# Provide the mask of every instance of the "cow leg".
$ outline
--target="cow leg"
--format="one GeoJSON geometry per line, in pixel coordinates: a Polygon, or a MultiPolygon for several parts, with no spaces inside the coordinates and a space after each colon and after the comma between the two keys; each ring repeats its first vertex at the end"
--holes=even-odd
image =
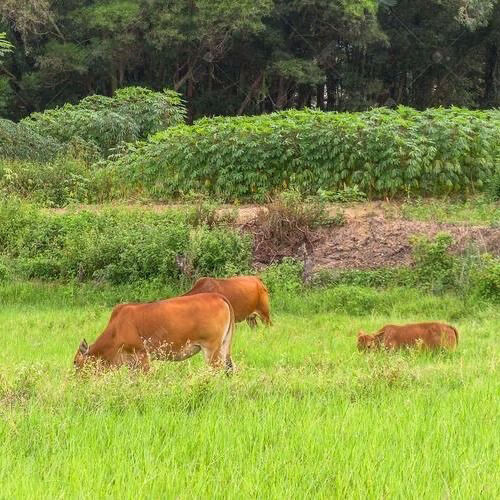
{"type": "Polygon", "coordinates": [[[131,351],[126,351],[122,348],[120,349],[112,363],[113,366],[118,367],[123,364],[127,365],[130,369],[140,369],[144,372],[148,372],[150,368],[149,357],[148,352],[144,349],[138,349],[131,351]]]}
{"type": "Polygon", "coordinates": [[[257,317],[255,313],[253,314],[252,314],[246,318],[246,321],[248,325],[251,329],[255,329],[257,326],[257,317]]]}
{"type": "Polygon", "coordinates": [[[204,346],[202,347],[205,358],[208,365],[215,369],[223,368],[228,375],[233,372],[235,367],[233,362],[231,356],[230,352],[224,352],[223,346],[204,346]]]}
{"type": "Polygon", "coordinates": [[[146,350],[144,350],[135,353],[135,367],[139,368],[145,373],[147,373],[150,369],[149,355],[148,354],[146,350]]]}

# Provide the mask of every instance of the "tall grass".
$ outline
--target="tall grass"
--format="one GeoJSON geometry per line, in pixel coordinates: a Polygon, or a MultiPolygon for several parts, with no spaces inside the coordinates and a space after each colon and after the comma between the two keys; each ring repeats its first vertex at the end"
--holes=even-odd
{"type": "MultiPolygon", "coordinates": [[[[337,287],[300,296],[290,292],[273,294],[273,328],[250,331],[246,325],[238,325],[233,349],[238,371],[232,378],[208,374],[200,355],[182,363],[156,363],[148,376],[130,374],[126,369],[97,378],[79,379],[72,374],[71,359],[82,336],[92,341],[110,317],[109,301],[136,298],[140,292],[124,285],[93,296],[92,287],[56,286],[17,283],[0,286],[2,345],[0,352],[0,424],[0,484],[4,498],[104,498],[246,498],[348,498],[494,498],[498,481],[499,423],[497,400],[499,387],[497,334],[499,324],[498,311],[486,302],[464,309],[461,301],[451,296],[431,297],[412,290],[389,290],[382,292],[356,287],[337,287]],[[361,327],[371,331],[384,323],[432,319],[452,320],[462,334],[456,353],[407,353],[362,355],[355,349],[355,334],[361,327]]],[[[144,290],[144,297],[167,296],[174,290],[144,290]]]]}

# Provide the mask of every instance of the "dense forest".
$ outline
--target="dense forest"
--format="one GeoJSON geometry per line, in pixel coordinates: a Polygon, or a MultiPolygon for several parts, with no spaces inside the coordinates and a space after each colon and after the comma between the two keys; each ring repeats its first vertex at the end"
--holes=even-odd
{"type": "Polygon", "coordinates": [[[117,88],[138,85],[158,90],[167,87],[180,92],[186,100],[189,120],[202,116],[252,114],[309,106],[325,110],[354,111],[379,105],[392,106],[403,104],[419,109],[441,105],[455,105],[472,108],[490,108],[500,106],[500,1],[494,0],[108,0],[1,0],[0,7],[0,57],[0,116],[15,119],[93,94],[112,95],[117,88]]]}

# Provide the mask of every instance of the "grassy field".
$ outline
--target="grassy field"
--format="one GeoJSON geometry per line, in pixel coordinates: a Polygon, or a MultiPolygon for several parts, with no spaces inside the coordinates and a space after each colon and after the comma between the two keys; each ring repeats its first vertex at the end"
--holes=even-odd
{"type": "MultiPolygon", "coordinates": [[[[71,370],[71,360],[82,337],[93,340],[106,324],[113,300],[138,297],[125,288],[100,290],[30,284],[0,285],[0,317],[2,344],[0,355],[0,473],[0,498],[347,498],[495,498],[498,493],[500,443],[498,398],[500,393],[498,333],[500,329],[499,311],[489,304],[464,305],[454,296],[432,297],[410,290],[376,290],[344,287],[309,292],[304,296],[274,297],[274,327],[252,331],[244,324],[237,327],[233,355],[239,371],[231,378],[208,373],[200,355],[182,363],[157,363],[149,376],[131,374],[124,369],[98,378],[77,378],[71,370]],[[384,323],[431,319],[452,320],[462,334],[456,353],[360,354],[355,347],[355,335],[360,327],[371,331],[384,323]]],[[[152,298],[158,291],[146,290],[143,298],[152,298]]]]}
{"type": "Polygon", "coordinates": [[[500,203],[489,200],[483,197],[475,197],[463,201],[440,199],[428,199],[416,200],[405,203],[401,206],[399,215],[410,220],[419,220],[435,222],[456,223],[463,223],[497,227],[500,225],[500,203]]]}

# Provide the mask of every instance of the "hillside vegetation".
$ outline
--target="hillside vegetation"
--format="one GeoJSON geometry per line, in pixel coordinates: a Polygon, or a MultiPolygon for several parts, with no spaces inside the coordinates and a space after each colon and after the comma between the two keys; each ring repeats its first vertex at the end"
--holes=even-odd
{"type": "Polygon", "coordinates": [[[149,143],[127,154],[117,162],[117,173],[123,179],[157,198],[168,198],[192,191],[206,193],[226,200],[245,199],[261,200],[273,192],[292,187],[306,194],[315,194],[320,190],[338,190],[345,186],[357,186],[371,197],[380,197],[409,194],[430,195],[482,191],[499,167],[500,151],[500,111],[472,111],[461,109],[431,109],[423,112],[401,107],[396,110],[376,109],[363,113],[326,113],[308,110],[284,112],[261,116],[203,119],[190,126],[173,127],[152,137],[149,143]]]}
{"type": "Polygon", "coordinates": [[[86,203],[133,199],[164,201],[188,199],[201,194],[224,201],[262,201],[280,191],[292,188],[304,195],[322,196],[350,189],[364,198],[469,194],[486,191],[497,198],[500,187],[500,110],[474,111],[457,108],[436,108],[421,112],[403,107],[393,110],[380,108],[361,113],[331,113],[308,110],[288,111],[253,117],[221,117],[202,119],[191,126],[183,124],[186,111],[179,95],[171,91],[155,92],[140,88],[119,89],[113,98],[94,96],[86,98],[79,103],[31,115],[18,124],[4,120],[0,121],[0,190],[7,195],[16,195],[49,206],[64,206],[75,202],[86,203]]]}

